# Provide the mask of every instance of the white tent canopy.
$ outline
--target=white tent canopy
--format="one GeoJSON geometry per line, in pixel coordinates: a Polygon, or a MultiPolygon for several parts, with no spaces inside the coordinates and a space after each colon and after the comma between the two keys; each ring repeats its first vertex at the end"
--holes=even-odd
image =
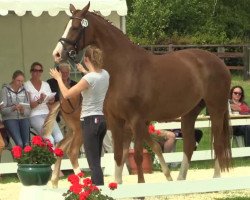
{"type": "Polygon", "coordinates": [[[48,12],[50,16],[56,16],[60,11],[64,11],[69,15],[71,15],[69,9],[69,5],[72,4],[78,9],[81,9],[90,2],[90,11],[98,11],[104,16],[108,16],[113,11],[117,11],[118,15],[123,16],[127,15],[127,9],[126,0],[0,0],[0,15],[4,16],[8,14],[9,11],[13,11],[19,16],[24,16],[27,11],[31,11],[32,15],[36,17],[39,17],[44,11],[48,12]]]}

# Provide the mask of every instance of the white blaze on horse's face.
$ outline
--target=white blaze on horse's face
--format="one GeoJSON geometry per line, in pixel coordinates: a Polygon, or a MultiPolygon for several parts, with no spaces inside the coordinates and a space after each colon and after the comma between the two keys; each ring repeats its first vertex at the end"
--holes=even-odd
{"type": "MultiPolygon", "coordinates": [[[[62,60],[61,54],[62,56],[63,47],[61,43],[62,42],[58,42],[52,54],[54,58],[54,61],[58,63],[59,62],[62,60]]],[[[68,34],[69,30],[72,25],[72,21],[71,19],[68,23],[66,28],[61,38],[66,38],[68,34]]]]}

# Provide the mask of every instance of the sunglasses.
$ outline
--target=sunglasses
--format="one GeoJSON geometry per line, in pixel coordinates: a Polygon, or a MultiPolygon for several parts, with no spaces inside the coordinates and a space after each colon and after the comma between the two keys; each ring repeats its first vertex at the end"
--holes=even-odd
{"type": "Polygon", "coordinates": [[[243,94],[240,92],[233,92],[234,96],[235,95],[241,96],[243,94]]]}
{"type": "Polygon", "coordinates": [[[38,70],[37,69],[33,69],[32,72],[38,72],[42,73],[44,71],[42,69],[38,70]]]}

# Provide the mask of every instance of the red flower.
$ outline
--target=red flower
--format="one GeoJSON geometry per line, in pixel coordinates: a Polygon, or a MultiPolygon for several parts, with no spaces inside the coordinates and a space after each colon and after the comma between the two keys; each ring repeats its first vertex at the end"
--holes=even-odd
{"type": "Polygon", "coordinates": [[[79,183],[79,179],[80,180],[78,176],[74,174],[72,174],[68,176],[68,181],[72,184],[74,184],[79,183]]]}
{"type": "Polygon", "coordinates": [[[70,188],[70,191],[76,194],[78,194],[82,191],[83,185],[82,185],[78,183],[77,184],[73,184],[70,188]]]}
{"type": "Polygon", "coordinates": [[[91,187],[90,185],[90,190],[93,191],[99,191],[99,189],[96,185],[92,185],[91,187]]]}
{"type": "Polygon", "coordinates": [[[31,151],[32,149],[32,147],[31,146],[27,146],[24,148],[24,152],[27,153],[31,151]]]}
{"type": "Polygon", "coordinates": [[[157,135],[160,135],[161,133],[160,129],[159,131],[158,129],[156,132],[157,135]]]}
{"type": "Polygon", "coordinates": [[[81,192],[79,196],[79,200],[87,200],[88,196],[89,198],[89,193],[84,191],[85,192],[81,192]]]}
{"type": "Polygon", "coordinates": [[[155,132],[155,128],[154,125],[150,124],[148,128],[148,132],[151,134],[153,134],[155,132]]]}
{"type": "Polygon", "coordinates": [[[53,145],[49,139],[46,138],[44,139],[46,144],[48,145],[46,146],[53,148],[53,145]]]}
{"type": "Polygon", "coordinates": [[[109,187],[112,191],[113,190],[117,189],[117,183],[116,182],[113,182],[109,183],[109,187]]]}
{"type": "Polygon", "coordinates": [[[45,145],[41,136],[34,136],[32,139],[32,144],[39,146],[45,146],[45,145]]]}
{"type": "Polygon", "coordinates": [[[56,148],[54,151],[55,155],[59,157],[63,157],[64,153],[63,152],[60,148],[56,148]]]}
{"type": "Polygon", "coordinates": [[[77,176],[81,178],[84,177],[84,173],[82,172],[78,173],[77,176]]]}
{"type": "Polygon", "coordinates": [[[22,148],[19,146],[14,146],[12,149],[12,153],[14,158],[17,159],[21,158],[22,154],[22,148]]]}
{"type": "Polygon", "coordinates": [[[85,178],[83,181],[84,187],[89,186],[93,185],[92,184],[92,180],[89,178],[85,178]]]}

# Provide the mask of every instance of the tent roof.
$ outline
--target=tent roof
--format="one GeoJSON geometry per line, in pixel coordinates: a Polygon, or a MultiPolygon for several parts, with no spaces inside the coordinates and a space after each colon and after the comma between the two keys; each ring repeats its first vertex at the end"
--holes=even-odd
{"type": "Polygon", "coordinates": [[[18,16],[22,16],[25,15],[26,11],[31,11],[31,12],[35,17],[39,17],[42,13],[42,12],[46,11],[52,16],[56,16],[60,11],[64,11],[69,15],[71,15],[69,8],[70,3],[74,5],[77,9],[82,9],[89,1],[90,3],[90,11],[99,11],[103,16],[107,16],[110,15],[111,11],[115,11],[119,14],[117,15],[123,16],[127,15],[127,7],[126,0],[0,0],[0,15],[7,15],[9,11],[14,11],[18,16]]]}

